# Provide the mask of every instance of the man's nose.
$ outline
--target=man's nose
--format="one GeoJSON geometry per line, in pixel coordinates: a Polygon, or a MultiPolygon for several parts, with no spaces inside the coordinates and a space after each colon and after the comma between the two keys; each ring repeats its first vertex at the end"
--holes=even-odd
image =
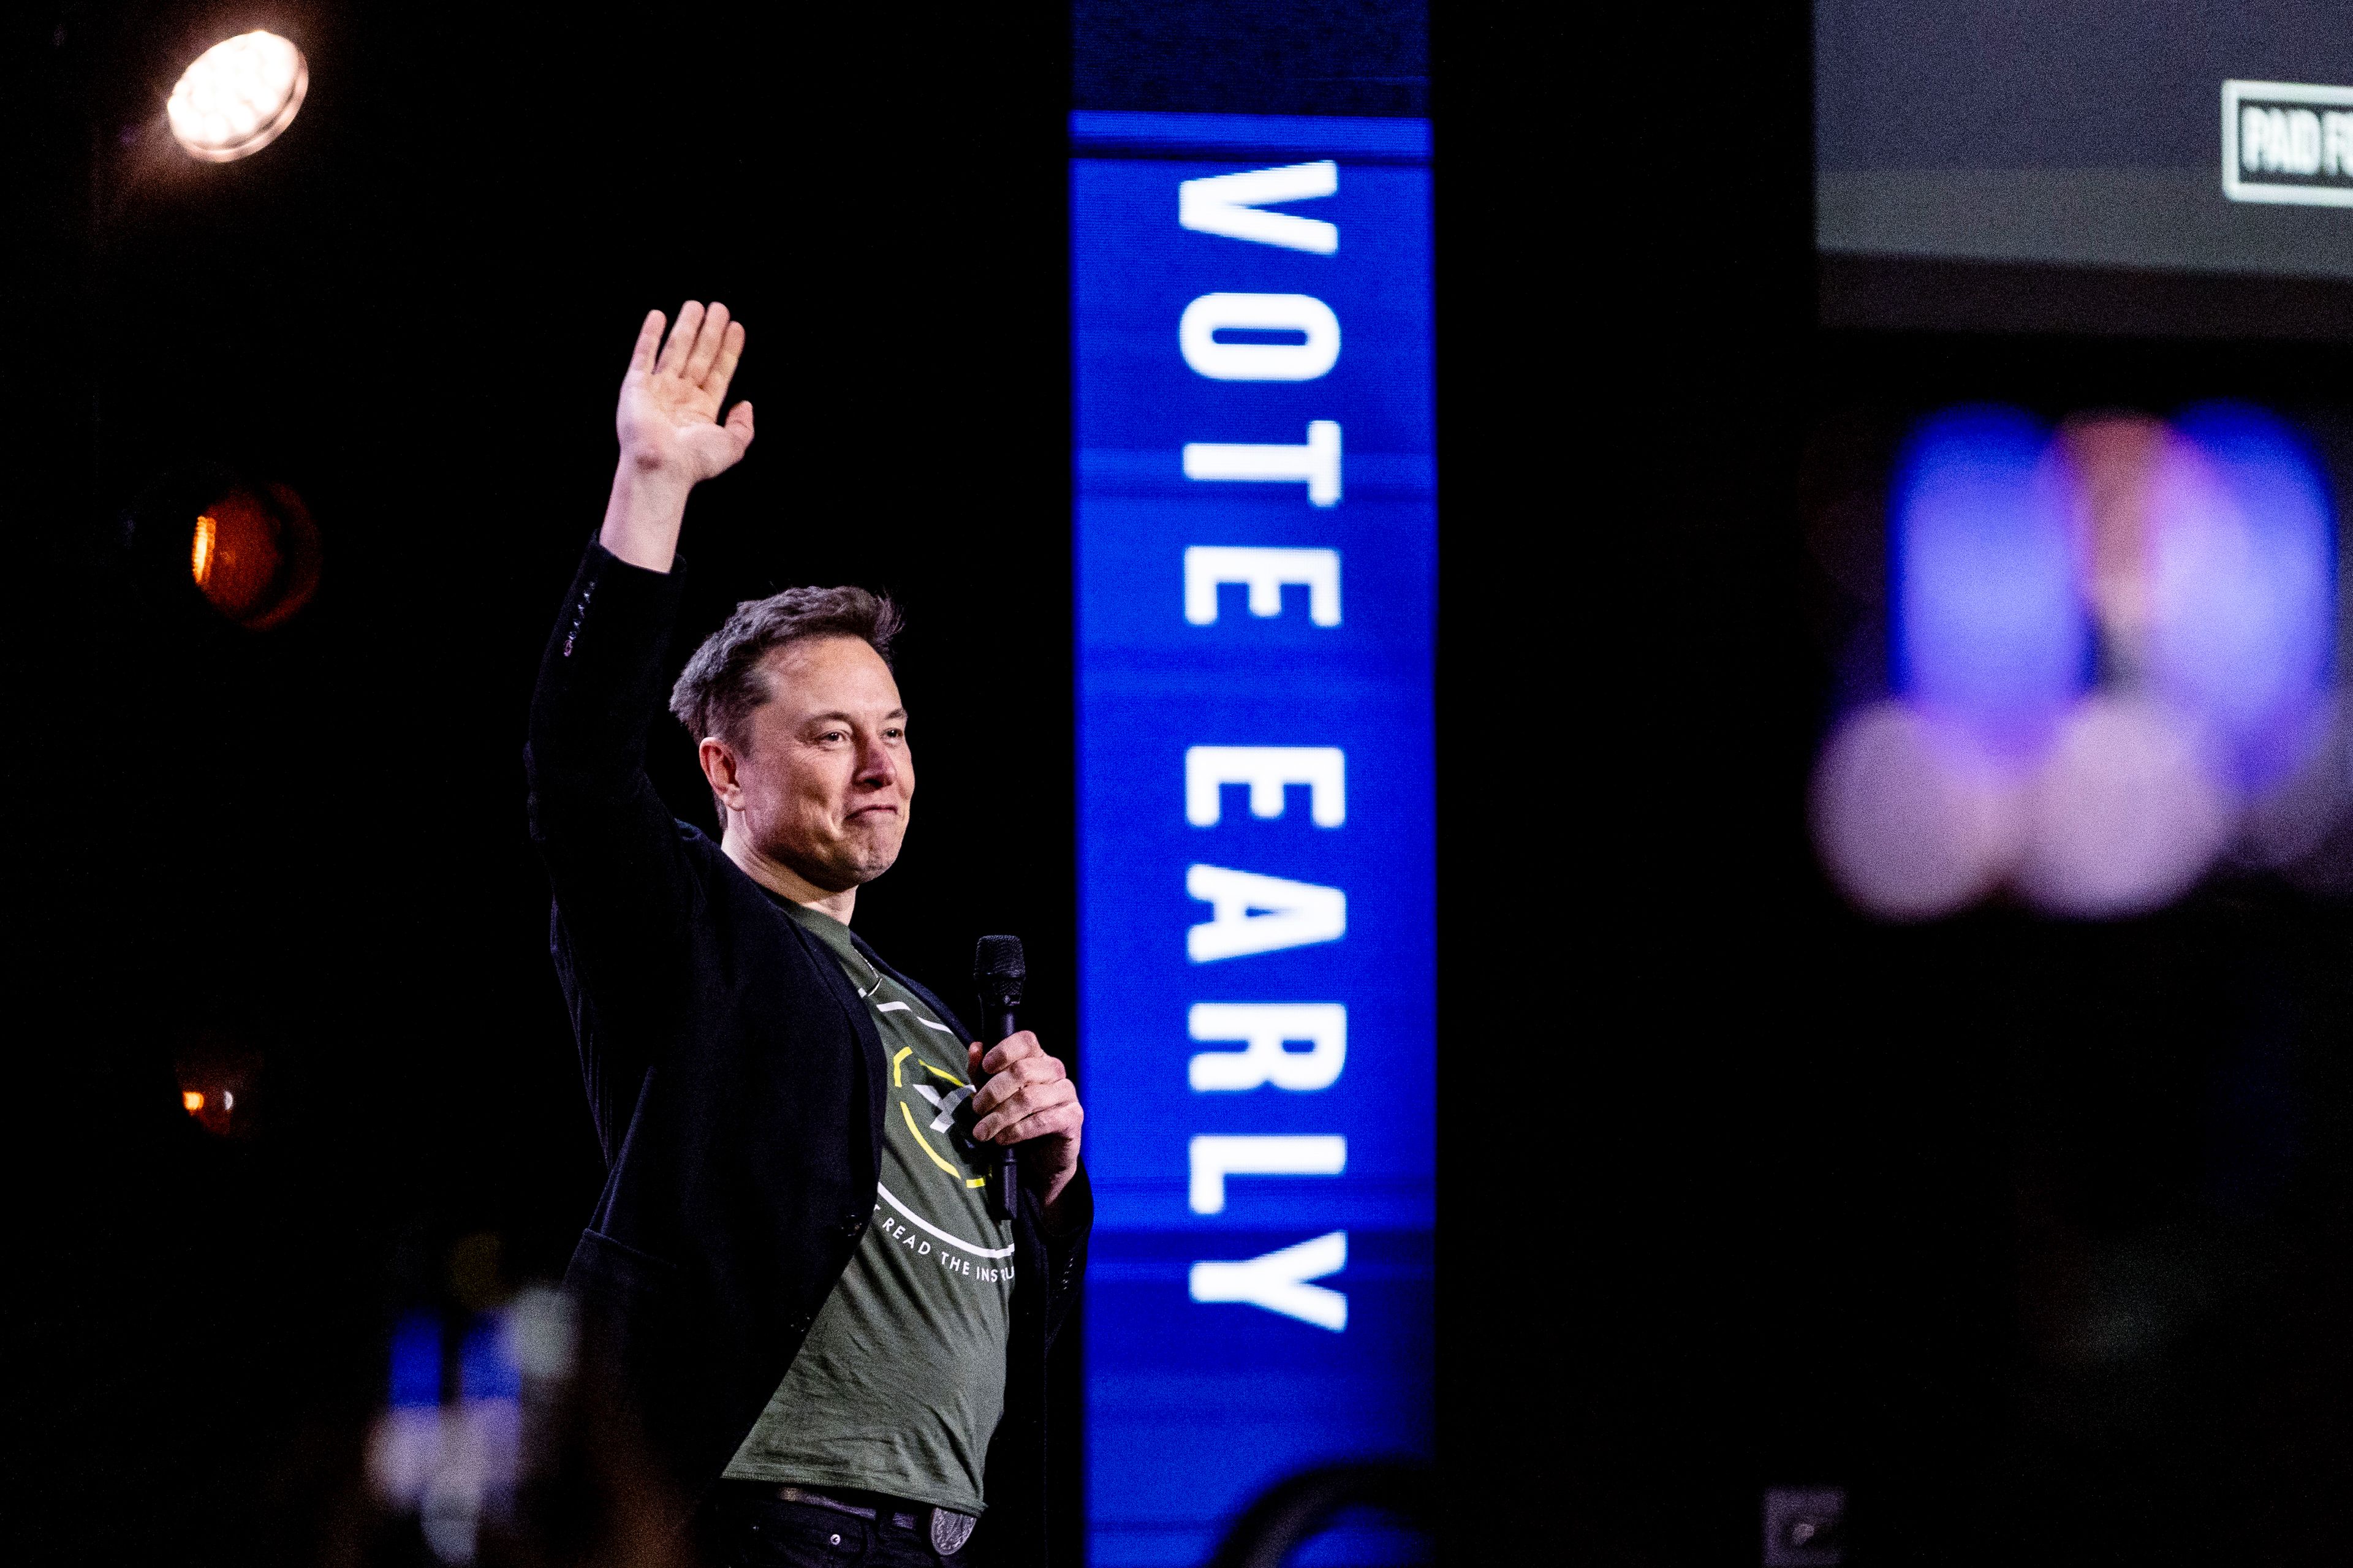
{"type": "Polygon", "coordinates": [[[896,764],[889,748],[877,738],[868,740],[862,744],[858,781],[861,785],[871,788],[886,787],[897,781],[896,764]]]}

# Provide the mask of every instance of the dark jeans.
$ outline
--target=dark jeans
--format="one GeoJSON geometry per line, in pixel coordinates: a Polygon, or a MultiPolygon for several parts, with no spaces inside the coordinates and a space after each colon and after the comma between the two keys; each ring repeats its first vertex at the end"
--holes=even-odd
{"type": "Polygon", "coordinates": [[[964,1551],[944,1558],[931,1549],[924,1515],[918,1513],[913,1529],[893,1524],[887,1510],[875,1521],[808,1504],[790,1502],[730,1488],[731,1495],[716,1500],[712,1516],[712,1539],[723,1568],[966,1568],[970,1559],[964,1551]]]}

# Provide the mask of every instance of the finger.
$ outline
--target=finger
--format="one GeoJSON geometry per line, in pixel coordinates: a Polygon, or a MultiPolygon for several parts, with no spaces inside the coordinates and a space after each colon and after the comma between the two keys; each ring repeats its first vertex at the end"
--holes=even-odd
{"type": "Polygon", "coordinates": [[[1029,1062],[1014,1062],[1011,1067],[1001,1067],[992,1073],[972,1099],[974,1113],[993,1111],[1032,1083],[1050,1083],[1062,1074],[1051,1074],[1038,1065],[1038,1060],[1031,1057],[1029,1062]]]}
{"type": "Polygon", "coordinates": [[[753,407],[747,400],[737,404],[725,419],[725,427],[737,437],[739,453],[750,445],[754,436],[753,407]]]}
{"type": "MultiPolygon", "coordinates": [[[[1047,1087],[1039,1086],[1015,1090],[1001,1097],[975,1123],[973,1136],[979,1141],[997,1141],[1003,1129],[1057,1100],[1047,1087]]],[[[980,1098],[976,1096],[974,1102],[977,1107],[980,1098]]]]}
{"type": "Polygon", "coordinates": [[[689,300],[682,305],[675,324],[655,366],[655,374],[674,375],[679,374],[691,349],[703,316],[703,308],[700,302],[689,300]]]}
{"type": "Polygon", "coordinates": [[[1005,1103],[1025,1088],[1066,1079],[1060,1064],[1052,1058],[1030,1058],[1019,1061],[990,1077],[973,1100],[976,1114],[983,1114],[1005,1103]]]}
{"type": "Polygon", "coordinates": [[[1002,1106],[1024,1087],[1010,1075],[1001,1073],[988,1078],[972,1098],[972,1105],[976,1117],[984,1116],[1002,1106]]]}
{"type": "Polygon", "coordinates": [[[997,1076],[1008,1079],[1017,1083],[1033,1083],[1048,1081],[1067,1076],[1062,1065],[1057,1058],[1040,1054],[1018,1058],[1003,1068],[997,1076]]]}
{"type": "Polygon", "coordinates": [[[1075,1089],[1063,1079],[1056,1083],[1027,1087],[1011,1096],[997,1109],[975,1123],[974,1138],[986,1142],[1010,1142],[1019,1140],[1005,1136],[1008,1130],[1016,1130],[1035,1116],[1065,1106],[1077,1105],[1075,1089]]]}
{"type": "Polygon", "coordinates": [[[1001,1070],[1012,1061],[1043,1054],[1042,1047],[1034,1033],[1027,1029],[1009,1036],[990,1050],[983,1059],[983,1067],[992,1072],[1001,1070]]]}
{"type": "Polygon", "coordinates": [[[739,361],[745,338],[745,331],[740,321],[729,321],[722,337],[716,357],[699,383],[717,400],[723,400],[739,361]]]}
{"type": "Polygon", "coordinates": [[[633,347],[624,379],[638,379],[650,374],[666,322],[663,313],[657,310],[648,311],[633,347]]]}
{"type": "Polygon", "coordinates": [[[691,384],[702,385],[716,361],[729,324],[729,314],[723,303],[713,301],[709,307],[699,327],[681,373],[682,377],[691,384]]]}
{"type": "Polygon", "coordinates": [[[1022,1117],[997,1133],[992,1141],[1003,1145],[1014,1145],[1044,1137],[1075,1134],[1083,1121],[1083,1108],[1073,1102],[1053,1107],[1022,1117]]]}

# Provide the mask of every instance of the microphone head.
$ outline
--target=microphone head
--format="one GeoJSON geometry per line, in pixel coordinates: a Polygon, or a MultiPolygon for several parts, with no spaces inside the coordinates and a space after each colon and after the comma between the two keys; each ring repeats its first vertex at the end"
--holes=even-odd
{"type": "Polygon", "coordinates": [[[1026,963],[1021,939],[1012,935],[991,935],[979,938],[975,957],[975,983],[984,998],[1019,1003],[1026,977],[1026,963]]]}

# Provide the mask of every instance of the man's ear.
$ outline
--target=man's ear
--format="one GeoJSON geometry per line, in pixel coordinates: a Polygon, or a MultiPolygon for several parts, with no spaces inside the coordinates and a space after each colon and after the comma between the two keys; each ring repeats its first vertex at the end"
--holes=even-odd
{"type": "Polygon", "coordinates": [[[723,810],[742,810],[743,792],[737,778],[737,759],[732,746],[716,737],[706,737],[698,745],[698,762],[719,805],[723,810]]]}

